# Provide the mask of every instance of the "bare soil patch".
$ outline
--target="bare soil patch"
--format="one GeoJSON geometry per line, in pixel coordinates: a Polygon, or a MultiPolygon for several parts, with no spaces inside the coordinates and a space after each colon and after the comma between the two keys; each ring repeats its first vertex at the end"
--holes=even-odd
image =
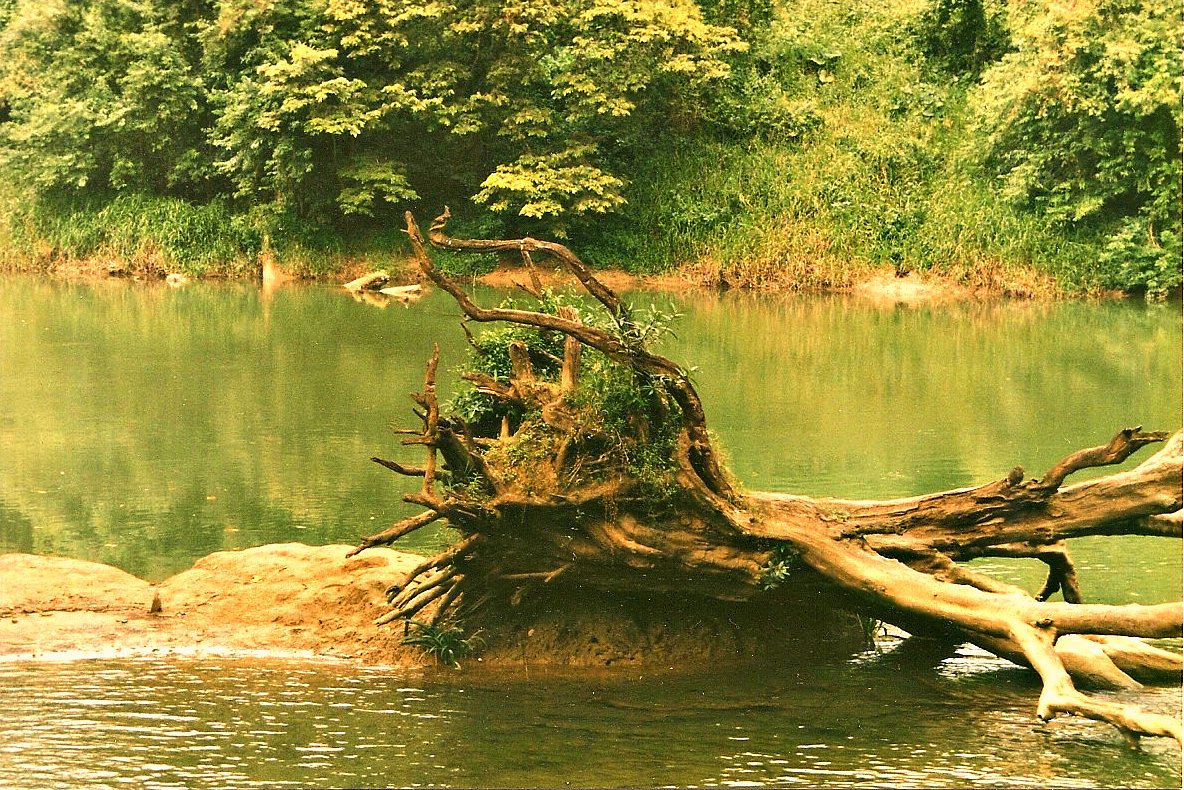
{"type": "Polygon", "coordinates": [[[914,273],[901,277],[890,270],[875,273],[870,276],[855,283],[851,289],[851,295],[874,303],[895,304],[916,304],[966,300],[973,297],[974,293],[968,287],[937,278],[923,278],[914,273]]]}

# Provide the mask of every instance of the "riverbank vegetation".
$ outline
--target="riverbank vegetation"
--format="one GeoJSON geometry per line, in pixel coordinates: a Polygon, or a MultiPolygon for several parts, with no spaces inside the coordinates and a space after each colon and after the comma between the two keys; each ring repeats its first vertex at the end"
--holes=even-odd
{"type": "MultiPolygon", "coordinates": [[[[0,265],[47,268],[64,263],[230,276],[253,270],[265,249],[293,273],[314,277],[406,257],[398,214],[451,205],[458,234],[496,238],[530,235],[568,239],[595,265],[646,274],[680,269],[700,283],[753,288],[842,288],[871,271],[921,272],[1001,293],[1123,291],[1160,297],[1181,288],[1179,14],[1163,0],[1096,0],[1067,7],[1053,3],[1007,4],[993,0],[893,0],[874,6],[816,0],[666,0],[650,3],[567,0],[561,3],[356,3],[343,0],[224,0],[179,6],[156,0],[0,0],[0,42],[9,55],[0,66],[0,265]]],[[[490,264],[456,256],[442,264],[470,274],[490,264]]]]}

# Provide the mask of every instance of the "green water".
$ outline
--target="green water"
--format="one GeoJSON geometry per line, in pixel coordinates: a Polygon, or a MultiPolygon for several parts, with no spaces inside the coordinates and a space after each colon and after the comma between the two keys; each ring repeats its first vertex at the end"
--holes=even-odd
{"type": "MultiPolygon", "coordinates": [[[[954,660],[936,671],[895,666],[888,660],[763,672],[681,676],[657,674],[576,679],[540,676],[491,679],[469,670],[446,681],[345,665],[218,661],[150,660],[1,665],[0,784],[18,787],[381,787],[448,786],[511,787],[732,786],[877,787],[1180,787],[1179,750],[1171,743],[1150,740],[1138,754],[1101,726],[1069,719],[1046,727],[1033,718],[1036,687],[1026,673],[979,658],[954,660]]],[[[1141,703],[1162,710],[1179,709],[1176,691],[1141,693],[1141,703]]]]}
{"type": "MultiPolygon", "coordinates": [[[[0,786],[231,786],[544,785],[1067,786],[1180,786],[1179,751],[1160,742],[1132,754],[1109,728],[1071,720],[1042,726],[1034,717],[1036,689],[1029,674],[970,651],[933,669],[894,660],[891,651],[847,664],[578,679],[539,676],[492,679],[474,669],[444,678],[333,664],[296,664],[249,660],[120,660],[0,664],[0,786]]],[[[374,454],[416,461],[388,427],[414,422],[406,394],[421,388],[423,362],[438,341],[446,370],[459,364],[466,346],[454,306],[437,293],[410,307],[375,308],[326,287],[292,287],[266,297],[251,286],[200,283],[177,290],[118,282],[70,284],[11,276],[0,280],[0,550],[62,554],[115,564],[148,579],[162,579],[212,551],[278,541],[349,542],[406,514],[402,481],[367,460],[374,454]]],[[[1019,463],[1036,476],[1069,451],[1102,442],[1127,424],[1174,430],[1181,425],[1181,320],[1179,308],[1110,303],[875,306],[838,298],[780,299],[728,295],[676,298],[682,317],[664,351],[692,366],[712,424],[738,476],[748,487],[846,497],[893,497],[994,480],[1019,463]]],[[[1073,545],[1087,598],[1113,602],[1179,600],[1181,584],[1179,543],[1153,539],[1091,539],[1073,545]]],[[[1041,570],[1024,563],[994,563],[991,570],[1023,584],[1039,585],[1041,570]]],[[[1179,712],[1179,690],[1146,690],[1132,696],[1143,705],[1179,712]]],[[[440,532],[417,536],[411,547],[426,552],[448,539],[440,532]]]]}

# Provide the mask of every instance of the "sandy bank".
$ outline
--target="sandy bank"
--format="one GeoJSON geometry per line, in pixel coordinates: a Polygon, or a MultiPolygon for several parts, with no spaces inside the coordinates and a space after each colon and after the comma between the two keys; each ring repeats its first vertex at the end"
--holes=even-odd
{"type": "Polygon", "coordinates": [[[232,552],[219,552],[199,560],[194,567],[155,586],[110,566],[65,558],[15,554],[0,555],[0,658],[60,658],[175,652],[195,654],[258,651],[351,658],[378,663],[419,663],[418,653],[400,644],[402,628],[376,628],[372,621],[384,611],[386,587],[403,576],[422,558],[390,550],[374,549],[353,559],[344,559],[350,547],[280,544],[232,552]],[[160,601],[160,613],[150,612],[156,595],[160,601]]]}

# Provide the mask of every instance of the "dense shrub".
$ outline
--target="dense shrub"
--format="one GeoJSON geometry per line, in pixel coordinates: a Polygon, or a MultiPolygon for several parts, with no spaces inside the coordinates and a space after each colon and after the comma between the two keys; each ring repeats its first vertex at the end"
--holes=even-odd
{"type": "Polygon", "coordinates": [[[1162,0],[1097,0],[1072,4],[1056,4],[1017,15],[1013,25],[1017,49],[986,73],[978,93],[985,165],[1000,176],[1002,195],[1062,226],[1095,230],[1106,238],[1096,277],[1100,284],[1162,294],[1180,285],[1181,183],[1181,76],[1179,6],[1162,0]]]}
{"type": "Polygon", "coordinates": [[[921,51],[934,66],[950,74],[966,76],[977,79],[985,67],[997,60],[1011,48],[1011,43],[1007,20],[1007,4],[1002,0],[932,0],[913,23],[910,31],[921,51]]]}

